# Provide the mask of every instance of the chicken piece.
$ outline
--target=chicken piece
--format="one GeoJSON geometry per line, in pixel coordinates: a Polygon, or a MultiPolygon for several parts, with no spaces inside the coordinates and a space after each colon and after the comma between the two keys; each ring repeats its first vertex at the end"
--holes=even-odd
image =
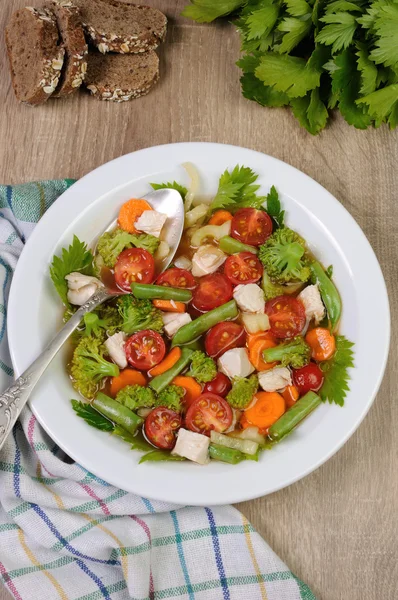
{"type": "Polygon", "coordinates": [[[183,428],[181,428],[178,433],[177,441],[172,453],[173,454],[183,457],[202,465],[209,463],[209,456],[208,451],[210,443],[210,438],[204,435],[189,431],[183,428]]]}
{"type": "Polygon", "coordinates": [[[190,259],[188,257],[184,256],[179,256],[174,260],[174,264],[176,267],[190,271],[192,270],[192,263],[190,259]]]}
{"type": "Polygon", "coordinates": [[[104,344],[106,348],[110,358],[122,369],[127,368],[127,360],[124,348],[126,336],[123,332],[119,332],[107,338],[104,344]]]}
{"type": "Polygon", "coordinates": [[[249,359],[247,350],[244,348],[234,348],[227,351],[218,359],[219,370],[230,378],[241,377],[246,377],[252,373],[255,369],[249,359]]]}
{"type": "Polygon", "coordinates": [[[65,278],[68,284],[68,291],[67,298],[70,303],[74,305],[80,306],[86,303],[92,295],[96,292],[98,288],[103,287],[103,283],[98,279],[94,277],[85,275],[78,272],[73,272],[68,275],[65,278]]]}
{"type": "Polygon", "coordinates": [[[164,330],[169,338],[172,338],[181,327],[186,324],[192,321],[191,316],[187,313],[169,313],[165,312],[161,314],[164,326],[164,330]]]}
{"type": "Polygon", "coordinates": [[[325,308],[322,301],[318,286],[316,285],[308,285],[305,289],[301,291],[297,298],[304,305],[306,317],[309,322],[314,318],[315,324],[319,324],[320,321],[324,318],[325,314],[325,308]]]}
{"type": "Polygon", "coordinates": [[[259,384],[265,392],[272,392],[276,391],[281,390],[290,385],[292,385],[292,380],[291,373],[289,369],[285,367],[276,367],[270,370],[264,371],[258,373],[259,380],[259,384]]]}
{"type": "Polygon", "coordinates": [[[167,215],[154,210],[147,210],[142,213],[140,217],[135,221],[134,226],[137,231],[143,232],[154,236],[159,238],[162,229],[167,219],[167,215]]]}
{"type": "Polygon", "coordinates": [[[211,245],[203,245],[195,253],[192,259],[192,273],[194,277],[199,277],[213,273],[224,263],[227,257],[219,248],[211,245]]]}
{"type": "Polygon", "coordinates": [[[264,313],[265,307],[264,292],[258,285],[254,283],[244,284],[236,286],[233,292],[233,296],[239,307],[243,312],[252,313],[264,313]]]}

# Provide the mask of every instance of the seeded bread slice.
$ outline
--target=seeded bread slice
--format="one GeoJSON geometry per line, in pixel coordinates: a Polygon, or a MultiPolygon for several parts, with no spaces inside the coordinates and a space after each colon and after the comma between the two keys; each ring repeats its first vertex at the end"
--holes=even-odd
{"type": "Polygon", "coordinates": [[[65,47],[65,57],[60,79],[58,86],[53,96],[58,98],[69,95],[78,90],[84,79],[87,69],[87,56],[88,50],[83,31],[79,9],[69,0],[47,0],[46,7],[53,11],[56,18],[59,31],[65,47]]]}
{"type": "Polygon", "coordinates": [[[108,54],[104,56],[96,52],[89,52],[88,59],[88,66],[85,84],[88,90],[98,99],[119,102],[127,101],[147,94],[159,79],[159,60],[157,55],[153,50],[143,54],[108,54]]]}
{"type": "Polygon", "coordinates": [[[116,0],[73,0],[80,9],[84,28],[92,43],[104,54],[108,52],[129,53],[140,53],[156,48],[165,37],[167,25],[167,18],[163,13],[156,9],[148,6],[136,5],[120,2],[116,0]]]}
{"type": "Polygon", "coordinates": [[[64,48],[59,45],[59,35],[55,15],[47,9],[27,7],[14,12],[6,29],[6,42],[14,91],[18,100],[31,105],[37,105],[43,103],[54,93],[59,81],[64,58],[64,48]]]}

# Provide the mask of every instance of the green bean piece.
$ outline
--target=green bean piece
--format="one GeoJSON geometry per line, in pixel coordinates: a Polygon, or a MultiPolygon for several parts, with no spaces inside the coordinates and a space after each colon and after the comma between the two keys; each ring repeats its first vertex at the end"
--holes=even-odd
{"type": "Polygon", "coordinates": [[[139,299],[157,299],[172,300],[184,302],[189,302],[192,297],[192,292],[189,290],[181,288],[176,288],[165,286],[160,286],[152,284],[148,284],[132,283],[131,286],[132,294],[139,299]]]}
{"type": "Polygon", "coordinates": [[[173,380],[189,363],[192,355],[194,351],[188,348],[181,348],[181,356],[179,360],[168,370],[160,375],[156,376],[150,381],[148,385],[158,394],[170,384],[173,380]]]}
{"type": "Polygon", "coordinates": [[[341,299],[338,290],[332,281],[328,276],[320,263],[316,261],[310,265],[312,276],[312,280],[314,284],[318,284],[322,299],[327,311],[331,325],[333,331],[336,327],[341,316],[342,306],[341,299]]]}
{"type": "Polygon", "coordinates": [[[231,301],[204,314],[191,322],[186,324],[179,329],[173,338],[171,346],[179,346],[187,344],[198,338],[201,335],[205,333],[217,323],[236,318],[238,315],[238,309],[235,301],[231,299],[231,301]]]}
{"type": "Polygon", "coordinates": [[[274,441],[278,441],[287,435],[307,416],[321,403],[321,398],[314,392],[310,391],[301,398],[283,415],[269,428],[268,436],[274,441]]]}
{"type": "Polygon", "coordinates": [[[139,426],[143,423],[143,419],[138,416],[132,411],[113,399],[100,392],[92,403],[93,407],[104,416],[125,429],[130,433],[135,434],[139,426]]]}
{"type": "Polygon", "coordinates": [[[247,459],[245,454],[238,450],[219,445],[220,444],[210,444],[209,449],[209,454],[212,459],[224,462],[231,464],[237,464],[247,459]]]}
{"type": "Polygon", "coordinates": [[[152,450],[152,451],[142,456],[139,462],[139,464],[150,461],[150,462],[171,461],[185,461],[186,459],[180,456],[171,454],[171,452],[159,450],[152,450]]]}
{"type": "Polygon", "coordinates": [[[230,236],[223,236],[219,241],[219,246],[225,253],[229,254],[233,254],[243,252],[250,252],[257,255],[258,249],[250,245],[245,244],[237,240],[230,236]]]}

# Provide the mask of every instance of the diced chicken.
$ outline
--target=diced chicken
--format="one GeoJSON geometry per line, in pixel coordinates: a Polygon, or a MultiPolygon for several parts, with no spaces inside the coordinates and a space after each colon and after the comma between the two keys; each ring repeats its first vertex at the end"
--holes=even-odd
{"type": "Polygon", "coordinates": [[[154,210],[145,210],[141,215],[135,222],[134,225],[137,230],[138,231],[150,234],[156,237],[160,237],[161,231],[167,219],[167,215],[154,210]]]}
{"type": "Polygon", "coordinates": [[[183,428],[181,428],[178,433],[177,441],[172,453],[173,454],[183,457],[202,465],[209,463],[209,456],[208,451],[210,443],[210,438],[204,435],[189,431],[183,428]]]}
{"type": "Polygon", "coordinates": [[[199,277],[213,273],[224,263],[227,257],[220,249],[211,245],[203,245],[195,253],[192,260],[192,273],[195,277],[199,277]]]}
{"type": "Polygon", "coordinates": [[[246,377],[252,373],[255,370],[252,364],[250,363],[247,350],[244,348],[234,348],[227,351],[218,359],[218,365],[221,372],[231,378],[240,377],[246,377]]]}
{"type": "Polygon", "coordinates": [[[188,313],[168,313],[164,312],[162,315],[163,322],[165,331],[168,337],[172,338],[180,328],[184,325],[188,323],[192,320],[188,313]]]}
{"type": "Polygon", "coordinates": [[[184,256],[180,256],[174,260],[174,264],[176,267],[184,269],[190,271],[192,270],[192,263],[190,259],[188,257],[184,256]]]}
{"type": "Polygon", "coordinates": [[[110,358],[122,369],[126,368],[128,363],[127,362],[126,356],[124,348],[126,336],[123,332],[118,332],[111,336],[106,340],[104,344],[106,348],[110,358]]]}
{"type": "Polygon", "coordinates": [[[317,285],[308,285],[305,289],[301,291],[297,298],[301,301],[304,306],[306,316],[308,321],[310,321],[314,318],[316,325],[322,320],[325,315],[325,310],[318,287],[317,285]]]}
{"type": "Polygon", "coordinates": [[[78,272],[73,272],[68,275],[65,278],[68,284],[68,292],[67,297],[69,302],[74,305],[80,306],[86,303],[92,295],[96,292],[98,288],[103,287],[102,281],[94,277],[88,276],[78,272]]]}
{"type": "Polygon", "coordinates": [[[267,392],[272,392],[283,389],[288,386],[292,384],[292,380],[291,373],[288,368],[284,367],[276,367],[270,370],[264,371],[258,373],[259,383],[263,390],[267,392]]]}
{"type": "Polygon", "coordinates": [[[243,312],[252,313],[264,313],[265,305],[264,292],[257,284],[251,283],[249,284],[236,286],[233,293],[233,296],[239,307],[243,312]]]}

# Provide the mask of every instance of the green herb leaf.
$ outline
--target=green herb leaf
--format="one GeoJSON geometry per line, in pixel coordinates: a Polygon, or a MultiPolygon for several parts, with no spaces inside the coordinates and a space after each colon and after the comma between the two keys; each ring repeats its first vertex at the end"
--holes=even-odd
{"type": "Polygon", "coordinates": [[[159,183],[150,183],[151,187],[155,190],[166,189],[173,189],[179,192],[182,197],[183,201],[185,201],[186,194],[188,193],[188,189],[175,181],[171,182],[157,184],[159,183]]]}
{"type": "Polygon", "coordinates": [[[233,12],[243,5],[246,0],[217,0],[217,3],[213,0],[192,0],[192,4],[185,7],[180,15],[190,18],[200,23],[208,23],[213,21],[219,17],[227,15],[233,12]]]}
{"type": "Polygon", "coordinates": [[[320,367],[324,375],[324,382],[321,389],[318,393],[324,402],[334,403],[343,407],[346,395],[349,390],[348,382],[350,378],[349,371],[354,365],[353,357],[354,357],[353,349],[354,344],[346,339],[344,336],[336,336],[336,350],[334,355],[330,360],[320,363],[320,367]]]}
{"type": "Polygon", "coordinates": [[[313,25],[309,14],[307,19],[291,17],[287,17],[281,21],[281,22],[278,26],[278,30],[284,33],[281,44],[275,48],[280,53],[289,53],[306,37],[311,30],[313,25]]]}
{"type": "Polygon", "coordinates": [[[373,92],[366,96],[357,100],[357,104],[367,104],[371,117],[379,121],[383,121],[387,119],[391,129],[393,129],[397,126],[398,106],[398,83],[383,88],[373,92]]]}
{"type": "Polygon", "coordinates": [[[255,184],[258,177],[250,168],[237,165],[230,173],[227,169],[220,177],[218,191],[210,206],[210,210],[213,211],[220,209],[234,210],[244,207],[248,207],[261,208],[265,198],[256,195],[256,193],[260,186],[255,184]]]}
{"type": "Polygon", "coordinates": [[[153,462],[174,461],[185,461],[186,459],[180,456],[171,454],[171,452],[164,451],[160,450],[154,450],[141,457],[139,464],[149,461],[153,462]]]}
{"type": "Polygon", "coordinates": [[[272,30],[277,20],[279,13],[279,8],[277,4],[269,3],[259,9],[254,11],[246,17],[247,35],[247,40],[257,39],[261,37],[267,37],[272,30]]]}
{"type": "Polygon", "coordinates": [[[385,1],[382,5],[378,4],[379,10],[373,24],[373,30],[377,39],[375,42],[375,47],[370,54],[370,58],[376,63],[394,67],[398,64],[398,45],[397,41],[398,23],[398,6],[397,2],[391,3],[385,1]]]}
{"type": "Polygon", "coordinates": [[[361,46],[356,54],[358,58],[357,63],[360,74],[360,81],[361,83],[359,93],[362,95],[367,95],[375,91],[377,86],[378,70],[374,63],[370,59],[367,51],[365,47],[361,46]]]}
{"type": "Polygon", "coordinates": [[[134,435],[127,431],[123,428],[116,425],[114,429],[113,434],[122,439],[126,442],[130,444],[131,448],[137,450],[141,451],[146,452],[153,450],[153,446],[147,442],[144,438],[142,434],[138,433],[134,435]]]}
{"type": "Polygon", "coordinates": [[[325,271],[326,275],[330,278],[328,279],[332,279],[333,275],[333,265],[329,265],[325,271]]]}
{"type": "Polygon", "coordinates": [[[326,125],[328,117],[328,112],[326,107],[320,98],[318,87],[307,94],[305,97],[293,99],[290,102],[294,116],[298,119],[300,125],[306,129],[313,135],[318,134],[326,125]]]}
{"type": "Polygon", "coordinates": [[[279,199],[279,195],[275,187],[276,186],[272,186],[267,196],[267,200],[266,207],[267,213],[273,218],[276,223],[278,227],[282,227],[284,224],[284,219],[285,211],[281,209],[281,204],[279,199]]]}
{"type": "Polygon", "coordinates": [[[291,98],[306,96],[307,92],[319,86],[320,82],[321,69],[312,66],[302,58],[267,52],[261,57],[259,66],[255,70],[255,76],[267,85],[273,86],[277,91],[284,92],[291,98]]]}
{"type": "Polygon", "coordinates": [[[112,432],[115,428],[113,423],[107,419],[93,408],[90,404],[75,400],[71,400],[72,406],[77,415],[86,421],[86,423],[93,427],[102,431],[112,432]]]}
{"type": "Polygon", "coordinates": [[[65,279],[66,276],[73,272],[79,272],[86,275],[93,275],[93,256],[90,250],[88,250],[86,244],[74,236],[72,243],[68,249],[63,248],[60,257],[55,255],[50,267],[50,275],[54,285],[65,306],[69,307],[70,305],[67,299],[68,285],[65,279]]]}
{"type": "Polygon", "coordinates": [[[312,14],[312,9],[310,5],[304,0],[285,0],[284,4],[286,5],[286,9],[289,14],[295,17],[299,17],[312,14]]]}

